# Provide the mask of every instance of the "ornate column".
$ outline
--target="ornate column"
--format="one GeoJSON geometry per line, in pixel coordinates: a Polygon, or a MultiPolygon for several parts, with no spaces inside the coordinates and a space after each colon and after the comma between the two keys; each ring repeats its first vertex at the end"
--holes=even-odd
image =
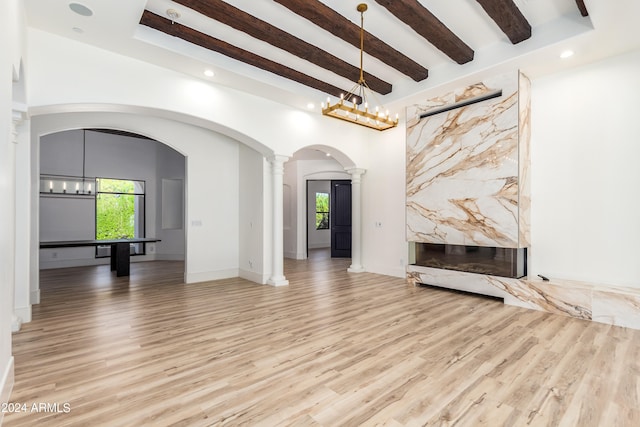
{"type": "Polygon", "coordinates": [[[351,176],[352,208],[352,263],[347,271],[356,273],[365,272],[364,267],[362,265],[362,225],[361,192],[361,177],[366,171],[365,169],[354,168],[346,170],[351,176]]]}
{"type": "Polygon", "coordinates": [[[290,284],[284,275],[283,270],[284,247],[283,244],[283,186],[284,162],[288,160],[289,156],[275,155],[269,159],[271,165],[273,201],[272,230],[273,234],[272,241],[272,271],[271,276],[267,282],[269,285],[278,286],[282,286],[290,284]]]}

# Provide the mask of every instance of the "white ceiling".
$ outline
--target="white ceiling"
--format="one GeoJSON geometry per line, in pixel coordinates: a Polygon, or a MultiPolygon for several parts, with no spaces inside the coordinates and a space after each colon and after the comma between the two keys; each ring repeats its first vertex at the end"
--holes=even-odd
{"type": "MultiPolygon", "coordinates": [[[[613,54],[640,48],[640,32],[637,20],[640,16],[640,0],[585,0],[590,16],[581,17],[574,0],[515,0],[516,4],[532,26],[532,37],[516,45],[512,44],[475,0],[418,0],[475,51],[474,61],[460,66],[431,45],[374,1],[369,1],[364,24],[366,30],[429,69],[429,78],[418,83],[367,54],[364,59],[365,70],[393,84],[393,92],[380,99],[387,105],[410,102],[415,95],[457,80],[507,67],[522,69],[533,77],[602,58],[613,54]],[[558,56],[564,49],[573,49],[576,53],[572,58],[562,61],[558,56]]],[[[145,9],[165,17],[167,9],[176,9],[181,15],[178,22],[347,90],[354,84],[350,81],[243,33],[212,20],[169,0],[25,0],[27,20],[29,26],[178,71],[199,78],[253,93],[301,108],[307,108],[307,103],[322,100],[327,96],[316,90],[140,25],[139,21],[145,9]],[[94,15],[86,17],[73,13],[68,4],[74,1],[90,8],[94,15]],[[216,76],[206,77],[203,73],[205,69],[212,69],[216,76]]],[[[265,0],[225,0],[230,4],[329,52],[357,67],[359,63],[359,50],[273,1],[265,0]]],[[[359,26],[360,20],[356,0],[320,0],[359,26]]]]}

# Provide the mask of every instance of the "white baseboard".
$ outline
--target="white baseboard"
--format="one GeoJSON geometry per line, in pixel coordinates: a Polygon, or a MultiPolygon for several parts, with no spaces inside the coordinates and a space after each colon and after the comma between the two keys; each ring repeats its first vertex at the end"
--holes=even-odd
{"type": "Polygon", "coordinates": [[[302,260],[307,258],[304,252],[284,252],[283,256],[286,258],[298,260],[302,260]]]}
{"type": "MultiPolygon", "coordinates": [[[[0,379],[0,404],[8,403],[10,398],[14,383],[14,358],[12,355],[8,361],[7,365],[3,371],[3,375],[0,379]]],[[[0,410],[0,425],[2,425],[4,413],[0,410]]]]}
{"type": "Polygon", "coordinates": [[[406,278],[407,273],[406,272],[406,266],[401,266],[400,267],[376,268],[365,268],[366,273],[367,272],[401,278],[406,278]]]}
{"type": "Polygon", "coordinates": [[[30,301],[32,305],[35,304],[40,304],[40,289],[36,289],[38,290],[34,290],[30,291],[30,301]]]}
{"type": "Polygon", "coordinates": [[[249,271],[241,269],[239,271],[239,277],[260,284],[266,284],[269,277],[270,276],[256,272],[249,271]]]}
{"type": "Polygon", "coordinates": [[[239,277],[239,269],[226,269],[224,270],[213,271],[194,273],[189,273],[185,274],[185,280],[187,284],[203,282],[224,279],[236,277],[239,277]]]}
{"type": "Polygon", "coordinates": [[[22,324],[22,319],[14,314],[12,316],[11,328],[11,332],[14,333],[19,332],[21,328],[22,324]]]}
{"type": "Polygon", "coordinates": [[[32,308],[30,304],[29,306],[23,307],[16,307],[14,310],[15,315],[21,319],[22,323],[26,323],[31,322],[32,318],[32,308]]]}

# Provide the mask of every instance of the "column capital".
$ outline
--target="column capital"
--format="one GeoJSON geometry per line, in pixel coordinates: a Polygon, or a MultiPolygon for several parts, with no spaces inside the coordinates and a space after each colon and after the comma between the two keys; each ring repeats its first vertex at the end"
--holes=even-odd
{"type": "Polygon", "coordinates": [[[345,169],[347,173],[348,173],[354,177],[356,176],[360,176],[366,173],[366,169],[360,168],[348,168],[350,169],[345,169]]]}
{"type": "Polygon", "coordinates": [[[12,142],[16,144],[18,143],[18,128],[27,118],[27,114],[26,110],[19,107],[14,106],[12,109],[12,120],[11,124],[12,142]]]}
{"type": "Polygon", "coordinates": [[[272,165],[277,166],[281,166],[291,157],[289,156],[277,154],[270,155],[272,156],[267,157],[267,159],[272,165]]]}

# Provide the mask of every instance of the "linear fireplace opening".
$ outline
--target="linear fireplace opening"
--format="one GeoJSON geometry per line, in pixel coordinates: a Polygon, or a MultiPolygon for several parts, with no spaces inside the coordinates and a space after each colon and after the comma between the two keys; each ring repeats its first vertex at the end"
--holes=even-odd
{"type": "Polygon", "coordinates": [[[507,248],[425,243],[415,242],[409,242],[410,261],[411,265],[445,269],[512,278],[520,278],[526,276],[527,272],[526,258],[527,248],[507,248]]]}

